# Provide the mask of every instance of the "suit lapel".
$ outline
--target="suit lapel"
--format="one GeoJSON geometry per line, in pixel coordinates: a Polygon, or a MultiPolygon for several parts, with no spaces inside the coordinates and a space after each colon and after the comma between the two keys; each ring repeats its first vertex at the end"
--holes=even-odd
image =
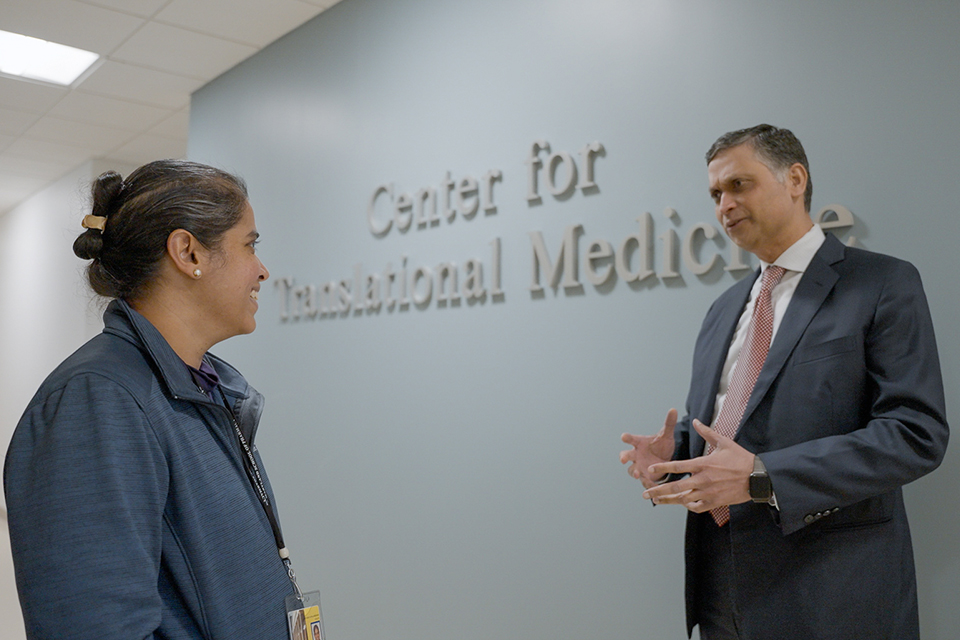
{"type": "Polygon", "coordinates": [[[827,234],[826,239],[811,261],[797,287],[779,327],[755,386],[751,394],[740,423],[742,427],[767,393],[793,351],[807,327],[820,308],[839,278],[838,273],[830,266],[843,258],[843,246],[832,234],[827,234]]]}

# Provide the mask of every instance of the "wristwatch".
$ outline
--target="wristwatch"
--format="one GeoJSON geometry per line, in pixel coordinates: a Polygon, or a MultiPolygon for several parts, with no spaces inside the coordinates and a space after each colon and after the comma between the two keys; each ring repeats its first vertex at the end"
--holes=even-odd
{"type": "Polygon", "coordinates": [[[754,456],[754,468],[749,477],[749,493],[751,498],[754,503],[761,503],[770,504],[773,498],[773,491],[772,484],[766,469],[759,456],[754,456]]]}

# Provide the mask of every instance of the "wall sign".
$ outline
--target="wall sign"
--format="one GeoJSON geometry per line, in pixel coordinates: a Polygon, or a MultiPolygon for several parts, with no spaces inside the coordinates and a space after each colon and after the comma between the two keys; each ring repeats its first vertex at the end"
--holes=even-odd
{"type": "MultiPolygon", "coordinates": [[[[710,223],[697,223],[679,234],[680,216],[674,208],[666,208],[661,215],[671,224],[657,235],[654,215],[647,211],[636,218],[637,228],[614,244],[604,238],[586,238],[584,224],[569,224],[552,246],[539,230],[530,231],[530,296],[542,296],[545,285],[553,288],[582,289],[580,265],[587,282],[596,287],[607,285],[615,275],[624,282],[640,282],[652,277],[664,280],[681,277],[681,268],[700,277],[721,265],[726,273],[751,269],[746,252],[730,242],[726,259],[718,252],[709,252],[709,245],[723,233],[710,223]]],[[[299,285],[293,276],[279,277],[274,283],[280,294],[280,321],[339,317],[426,308],[485,300],[503,301],[501,237],[489,241],[489,251],[483,258],[473,257],[431,265],[413,265],[406,254],[372,272],[360,263],[354,265],[350,276],[317,284],[299,285]]],[[[497,214],[495,187],[504,174],[498,169],[490,169],[478,178],[470,175],[453,177],[448,170],[440,184],[420,187],[412,193],[398,191],[392,183],[375,186],[367,202],[366,219],[370,234],[379,239],[393,233],[424,232],[441,224],[473,221],[482,210],[484,217],[497,214]]],[[[562,202],[578,189],[587,194],[600,191],[594,179],[596,161],[606,155],[602,142],[590,142],[574,154],[564,151],[551,152],[549,141],[537,140],[531,144],[526,160],[528,206],[542,202],[541,188],[562,202]]],[[[855,217],[847,207],[833,204],[821,209],[812,220],[826,231],[852,228],[855,217]]],[[[846,244],[853,245],[856,238],[849,237],[846,244]]]]}

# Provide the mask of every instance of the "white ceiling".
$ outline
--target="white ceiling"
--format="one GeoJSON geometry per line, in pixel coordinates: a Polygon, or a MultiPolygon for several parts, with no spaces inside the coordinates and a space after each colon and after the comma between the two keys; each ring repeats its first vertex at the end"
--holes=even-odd
{"type": "Polygon", "coordinates": [[[100,159],[138,166],[153,159],[185,156],[191,92],[339,1],[335,0],[0,0],[0,30],[15,32],[96,52],[102,57],[90,72],[69,88],[22,80],[0,74],[0,214],[7,212],[34,193],[90,159],[100,159]]]}

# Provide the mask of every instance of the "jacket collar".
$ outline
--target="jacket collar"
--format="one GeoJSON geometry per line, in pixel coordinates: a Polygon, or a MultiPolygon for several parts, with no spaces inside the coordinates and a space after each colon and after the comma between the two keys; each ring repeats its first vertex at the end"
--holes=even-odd
{"type": "MultiPolygon", "coordinates": [[[[174,398],[202,402],[209,402],[208,398],[199,391],[187,367],[158,330],[143,316],[123,300],[112,300],[104,313],[105,332],[116,334],[138,345],[148,353],[156,368],[160,378],[174,398]]],[[[251,394],[258,395],[249,386],[239,372],[220,358],[208,353],[204,357],[216,370],[225,394],[236,399],[247,399],[251,394]]]]}

